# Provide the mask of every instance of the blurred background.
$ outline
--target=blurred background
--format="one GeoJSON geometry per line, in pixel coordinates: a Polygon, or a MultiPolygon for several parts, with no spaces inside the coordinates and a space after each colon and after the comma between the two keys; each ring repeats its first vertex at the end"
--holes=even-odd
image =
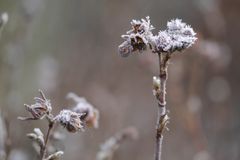
{"type": "MultiPolygon", "coordinates": [[[[118,160],[131,159],[138,160],[153,159],[155,142],[155,128],[157,113],[156,101],[152,94],[152,77],[158,73],[157,62],[157,55],[147,52],[126,58],[121,58],[117,52],[117,47],[122,41],[120,35],[130,29],[130,20],[143,18],[149,15],[155,28],[154,33],[166,28],[166,22],[174,18],[181,18],[185,22],[192,25],[198,36],[198,41],[194,46],[182,53],[176,54],[169,67],[169,77],[167,87],[167,105],[171,119],[169,125],[170,131],[165,133],[163,148],[163,160],[181,159],[194,160],[240,160],[240,154],[240,87],[239,83],[240,79],[239,64],[240,57],[239,32],[240,0],[171,0],[167,1],[151,0],[91,0],[87,1],[75,0],[68,1],[60,0],[0,0],[0,12],[8,12],[9,20],[2,33],[0,41],[0,110],[6,115],[9,122],[10,134],[12,143],[10,156],[9,160],[31,160],[36,154],[33,149],[31,142],[25,135],[37,126],[45,131],[46,121],[37,121],[26,123],[17,120],[17,116],[29,115],[22,104],[33,104],[33,97],[38,96],[38,89],[42,89],[52,103],[55,115],[62,109],[68,107],[69,103],[65,97],[68,92],[74,92],[87,98],[100,112],[99,129],[87,129],[84,133],[72,134],[62,130],[66,135],[64,142],[57,145],[66,152],[62,159],[75,160],[94,160],[100,144],[115,133],[129,126],[135,126],[139,131],[139,139],[123,143],[113,159],[118,160]]],[[[0,129],[0,150],[4,145],[4,130],[0,129]]]]}

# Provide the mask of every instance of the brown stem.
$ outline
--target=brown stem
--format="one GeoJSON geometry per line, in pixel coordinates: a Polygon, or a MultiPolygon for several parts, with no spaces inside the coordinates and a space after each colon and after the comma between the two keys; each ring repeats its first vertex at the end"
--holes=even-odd
{"type": "Polygon", "coordinates": [[[45,140],[45,144],[44,145],[41,149],[40,152],[40,156],[41,160],[44,160],[46,155],[48,142],[50,137],[50,134],[54,124],[54,122],[51,122],[50,120],[48,129],[47,134],[45,140]]]}
{"type": "Polygon", "coordinates": [[[158,113],[156,131],[156,147],[155,156],[155,160],[161,160],[162,143],[163,139],[163,131],[166,127],[166,125],[168,122],[168,117],[166,111],[166,90],[167,72],[167,65],[169,58],[170,60],[170,55],[167,54],[165,55],[158,53],[159,59],[159,72],[160,84],[159,93],[156,97],[158,101],[158,113]]]}

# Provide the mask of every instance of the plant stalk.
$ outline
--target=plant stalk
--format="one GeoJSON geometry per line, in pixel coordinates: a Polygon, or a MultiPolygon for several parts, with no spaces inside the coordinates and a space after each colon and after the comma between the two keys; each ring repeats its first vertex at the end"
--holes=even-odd
{"type": "Polygon", "coordinates": [[[168,122],[168,118],[166,110],[166,89],[167,73],[167,65],[169,58],[170,60],[170,55],[168,54],[164,55],[160,53],[158,53],[159,61],[159,77],[160,81],[159,92],[156,97],[158,101],[158,113],[156,131],[156,143],[155,160],[161,160],[162,148],[163,136],[163,132],[166,127],[166,125],[168,122]]]}
{"type": "Polygon", "coordinates": [[[40,155],[41,160],[44,160],[46,155],[48,142],[50,137],[51,131],[53,128],[54,122],[50,121],[49,124],[47,134],[45,139],[45,143],[43,147],[41,148],[40,155]]]}

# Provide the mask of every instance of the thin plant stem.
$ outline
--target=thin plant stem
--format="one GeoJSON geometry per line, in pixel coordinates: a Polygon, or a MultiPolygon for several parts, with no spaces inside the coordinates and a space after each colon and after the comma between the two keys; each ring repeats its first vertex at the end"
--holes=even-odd
{"type": "Polygon", "coordinates": [[[45,141],[44,145],[45,144],[41,150],[40,152],[40,156],[41,160],[44,160],[46,155],[48,142],[50,137],[51,131],[53,128],[54,122],[49,122],[48,130],[46,136],[45,141]]]}
{"type": "Polygon", "coordinates": [[[161,160],[162,147],[163,137],[163,131],[166,127],[166,125],[168,122],[168,117],[166,111],[166,90],[167,72],[167,65],[169,58],[170,60],[170,55],[168,54],[164,55],[160,53],[158,53],[159,61],[159,72],[160,86],[160,90],[158,96],[156,96],[156,97],[158,101],[158,115],[157,119],[156,136],[156,143],[155,156],[155,160],[161,160]]]}

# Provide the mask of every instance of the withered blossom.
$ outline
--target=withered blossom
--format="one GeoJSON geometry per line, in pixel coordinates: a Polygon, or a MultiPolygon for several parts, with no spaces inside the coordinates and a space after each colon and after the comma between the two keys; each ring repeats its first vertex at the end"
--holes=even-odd
{"type": "Polygon", "coordinates": [[[132,20],[131,24],[132,28],[131,30],[127,31],[126,35],[122,35],[121,37],[125,40],[119,47],[118,50],[119,54],[123,57],[126,57],[131,53],[135,51],[139,51],[140,52],[146,50],[149,42],[149,39],[152,35],[151,29],[152,30],[155,28],[151,25],[149,17],[146,17],[146,19],[136,20],[132,20]]]}
{"type": "Polygon", "coordinates": [[[82,131],[84,130],[83,122],[81,121],[81,117],[85,115],[84,114],[80,114],[72,111],[70,110],[63,110],[53,119],[58,122],[70,132],[75,133],[73,132],[82,131]]]}
{"type": "Polygon", "coordinates": [[[27,111],[30,113],[31,113],[32,117],[26,118],[28,117],[21,117],[19,118],[23,120],[34,119],[41,119],[45,117],[46,115],[50,115],[49,114],[52,110],[51,104],[49,99],[47,99],[42,91],[40,89],[39,93],[40,92],[41,97],[36,97],[34,98],[35,102],[35,103],[31,105],[25,104],[23,105],[25,106],[27,111]]]}
{"type": "Polygon", "coordinates": [[[71,109],[75,112],[80,114],[84,114],[81,118],[82,121],[89,127],[91,127],[98,128],[99,118],[99,111],[83,97],[79,97],[79,96],[73,93],[69,93],[67,96],[67,98],[72,99],[75,103],[74,107],[71,109]]]}

